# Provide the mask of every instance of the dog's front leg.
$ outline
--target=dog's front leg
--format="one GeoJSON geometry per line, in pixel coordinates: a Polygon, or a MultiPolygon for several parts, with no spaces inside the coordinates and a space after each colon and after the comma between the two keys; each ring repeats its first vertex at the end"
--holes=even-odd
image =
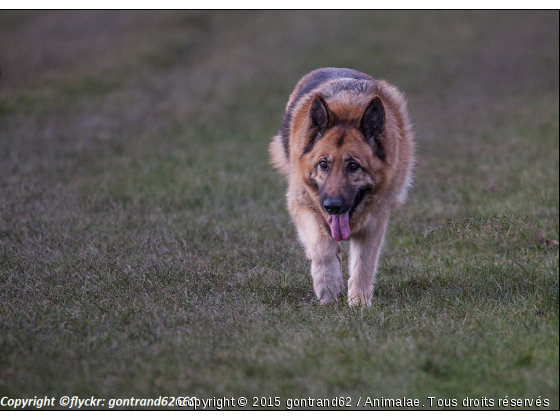
{"type": "Polygon", "coordinates": [[[300,239],[305,248],[307,257],[311,260],[311,272],[315,292],[320,304],[324,305],[332,303],[337,301],[339,293],[344,289],[344,284],[342,274],[342,264],[341,247],[331,236],[324,223],[317,214],[310,210],[306,210],[298,209],[297,213],[292,214],[299,234],[300,239]]]}
{"type": "Polygon", "coordinates": [[[389,212],[372,218],[368,224],[360,231],[350,237],[349,264],[350,278],[348,284],[348,301],[350,306],[362,305],[367,306],[371,305],[374,288],[375,276],[377,269],[378,259],[384,238],[389,217],[389,212]]]}

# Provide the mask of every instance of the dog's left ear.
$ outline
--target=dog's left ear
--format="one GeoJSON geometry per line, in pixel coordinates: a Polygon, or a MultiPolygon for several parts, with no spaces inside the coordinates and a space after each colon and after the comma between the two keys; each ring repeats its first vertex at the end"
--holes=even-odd
{"type": "Polygon", "coordinates": [[[370,102],[365,109],[361,118],[359,128],[360,132],[363,134],[366,141],[372,148],[375,154],[379,159],[384,160],[386,156],[384,145],[385,111],[383,104],[380,98],[376,95],[370,102]]]}

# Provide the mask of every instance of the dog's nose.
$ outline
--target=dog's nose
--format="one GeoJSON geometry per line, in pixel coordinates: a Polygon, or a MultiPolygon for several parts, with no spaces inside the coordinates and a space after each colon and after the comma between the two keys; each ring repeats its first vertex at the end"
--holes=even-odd
{"type": "Polygon", "coordinates": [[[342,213],[342,209],[344,204],[343,200],[340,198],[333,197],[333,198],[330,197],[325,199],[323,205],[328,214],[333,215],[337,215],[342,213]]]}

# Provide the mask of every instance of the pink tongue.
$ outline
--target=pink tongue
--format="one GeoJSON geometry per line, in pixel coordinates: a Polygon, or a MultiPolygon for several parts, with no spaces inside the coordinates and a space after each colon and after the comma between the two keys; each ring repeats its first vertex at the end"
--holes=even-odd
{"type": "Polygon", "coordinates": [[[349,211],[341,215],[330,215],[328,218],[328,222],[331,229],[332,235],[336,241],[347,240],[350,234],[349,219],[349,211]]]}

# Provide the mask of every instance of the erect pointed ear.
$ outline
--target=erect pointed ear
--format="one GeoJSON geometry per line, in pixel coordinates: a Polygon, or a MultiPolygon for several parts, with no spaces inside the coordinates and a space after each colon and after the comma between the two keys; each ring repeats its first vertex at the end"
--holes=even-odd
{"type": "Polygon", "coordinates": [[[330,115],[331,113],[325,100],[321,93],[317,93],[314,98],[310,107],[309,114],[310,126],[310,130],[316,131],[316,134],[324,134],[329,125],[331,117],[330,115]]]}
{"type": "Polygon", "coordinates": [[[360,123],[359,129],[362,133],[366,141],[372,148],[374,152],[381,160],[385,160],[386,154],[383,146],[385,122],[385,110],[382,101],[377,95],[370,102],[364,110],[360,123]]]}

